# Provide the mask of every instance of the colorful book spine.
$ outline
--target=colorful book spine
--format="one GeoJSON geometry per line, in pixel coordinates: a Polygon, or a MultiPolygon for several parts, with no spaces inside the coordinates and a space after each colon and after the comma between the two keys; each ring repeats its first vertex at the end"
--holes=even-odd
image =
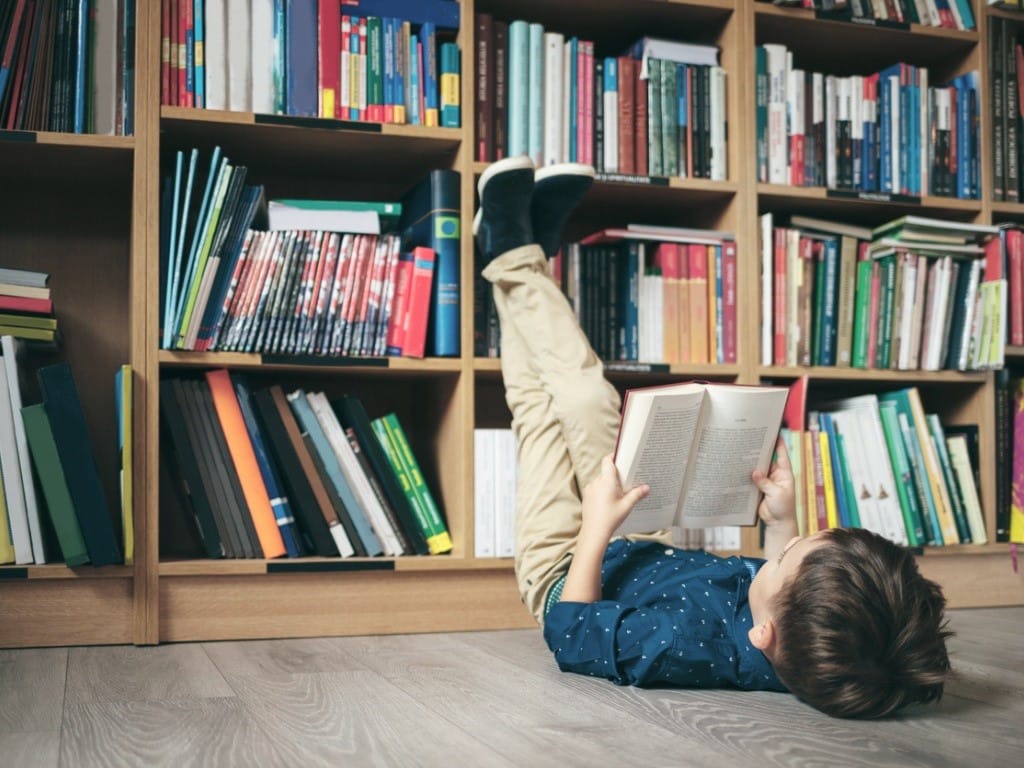
{"type": "MultiPolygon", "coordinates": [[[[441,47],[441,72],[440,123],[442,127],[458,128],[461,124],[460,105],[460,52],[456,43],[444,43],[441,47]]],[[[431,77],[428,73],[425,91],[427,98],[426,125],[431,126],[437,108],[435,101],[437,90],[430,82],[431,77]]],[[[425,51],[431,50],[424,43],[425,51]]],[[[530,135],[532,136],[533,130],[531,126],[530,135]]]]}

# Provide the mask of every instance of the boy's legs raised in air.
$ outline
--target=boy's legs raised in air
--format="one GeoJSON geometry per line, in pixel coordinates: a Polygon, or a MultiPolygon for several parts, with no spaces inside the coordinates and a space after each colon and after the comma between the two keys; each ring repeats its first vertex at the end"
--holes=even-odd
{"type": "MultiPolygon", "coordinates": [[[[527,226],[533,189],[522,157],[493,164],[481,179],[481,213],[475,231],[482,258],[490,260],[482,274],[491,284],[501,326],[502,368],[507,400],[519,446],[516,530],[516,575],[527,608],[542,623],[545,599],[552,584],[567,571],[580,523],[580,489],[600,472],[601,458],[612,451],[618,430],[620,401],[617,392],[604,378],[602,364],[590,345],[564,295],[552,279],[544,249],[535,243],[534,225],[527,226]]],[[[550,204],[574,207],[592,179],[593,169],[578,166],[565,168],[571,178],[558,178],[557,170],[544,169],[548,179],[558,183],[565,193],[550,204]]],[[[569,211],[551,211],[546,221],[564,221],[569,211]]]]}

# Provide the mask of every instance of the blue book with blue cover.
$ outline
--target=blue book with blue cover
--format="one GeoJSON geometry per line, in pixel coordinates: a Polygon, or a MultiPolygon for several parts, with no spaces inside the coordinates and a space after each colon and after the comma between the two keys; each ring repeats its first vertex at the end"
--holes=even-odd
{"type": "Polygon", "coordinates": [[[529,92],[529,75],[531,63],[529,53],[529,25],[526,21],[518,20],[510,23],[508,34],[509,43],[507,80],[508,88],[508,155],[514,157],[529,153],[529,115],[530,111],[529,92]]]}
{"type": "Polygon", "coordinates": [[[403,251],[410,251],[418,245],[433,249],[436,255],[426,350],[429,356],[458,356],[460,352],[460,248],[461,240],[460,203],[460,175],[457,171],[440,169],[432,171],[402,199],[402,218],[399,224],[403,251]]]}
{"type": "Polygon", "coordinates": [[[317,4],[311,0],[286,0],[285,21],[287,58],[286,63],[287,96],[286,111],[288,115],[316,117],[318,113],[318,27],[317,4]]]}
{"type": "Polygon", "coordinates": [[[271,507],[285,547],[288,557],[298,557],[305,554],[288,497],[284,490],[284,485],[278,476],[274,463],[270,460],[265,442],[255,415],[251,392],[245,381],[235,373],[230,378],[238,400],[239,406],[268,495],[271,507]]]}

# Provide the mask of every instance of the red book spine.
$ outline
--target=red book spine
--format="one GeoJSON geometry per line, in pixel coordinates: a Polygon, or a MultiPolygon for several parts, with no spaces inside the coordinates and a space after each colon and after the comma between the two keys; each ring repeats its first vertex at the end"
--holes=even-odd
{"type": "Polygon", "coordinates": [[[594,44],[591,40],[584,44],[584,111],[582,123],[583,133],[583,150],[586,164],[594,166],[594,139],[593,134],[595,89],[594,78],[594,44]]]}
{"type": "Polygon", "coordinates": [[[737,362],[738,355],[737,350],[738,343],[737,336],[737,255],[736,242],[727,239],[723,244],[722,266],[723,274],[722,278],[723,306],[723,363],[728,364],[737,362]]]}
{"type": "Polygon", "coordinates": [[[432,248],[416,247],[413,251],[413,267],[406,313],[403,321],[405,334],[403,352],[405,356],[421,358],[425,356],[425,346],[429,313],[431,301],[431,291],[436,255],[432,248]]]}
{"type": "Polygon", "coordinates": [[[634,172],[639,176],[647,176],[647,80],[640,80],[640,62],[634,59],[633,64],[634,81],[633,86],[633,96],[635,108],[633,127],[633,145],[635,153],[633,157],[634,172]]]}
{"type": "MultiPolygon", "coordinates": [[[[14,130],[17,126],[22,87],[26,76],[26,71],[31,65],[27,62],[32,44],[33,33],[38,15],[35,6],[36,0],[32,0],[25,17],[25,21],[17,63],[13,72],[8,73],[9,83],[8,88],[11,94],[8,104],[8,112],[6,126],[7,130],[14,130]]],[[[91,16],[95,15],[94,8],[91,16]]]]}
{"type": "Polygon", "coordinates": [[[1010,340],[1012,345],[1024,345],[1024,284],[1024,232],[1012,228],[1007,234],[1007,244],[1009,252],[1010,333],[1010,340]]]}
{"type": "Polygon", "coordinates": [[[5,310],[28,313],[39,314],[52,314],[53,310],[53,303],[52,299],[41,299],[4,295],[0,295],[0,310],[5,310]]]}
{"type": "Polygon", "coordinates": [[[585,41],[580,40],[576,49],[576,78],[573,87],[575,87],[577,96],[576,100],[575,121],[576,125],[575,129],[576,153],[575,157],[568,158],[572,161],[585,163],[585,104],[586,98],[585,94],[586,82],[585,72],[586,68],[585,41]]]}
{"type": "Polygon", "coordinates": [[[786,302],[787,294],[786,277],[787,273],[786,264],[787,257],[786,250],[786,231],[783,227],[774,228],[773,236],[774,250],[773,314],[774,338],[773,359],[775,365],[785,365],[786,360],[787,312],[786,302]]]}
{"type": "Polygon", "coordinates": [[[188,9],[191,4],[190,0],[178,0],[178,10],[176,36],[178,43],[177,70],[178,78],[177,105],[188,107],[187,72],[187,48],[186,31],[188,19],[188,9]]]}
{"type": "Polygon", "coordinates": [[[635,103],[636,81],[634,70],[635,60],[628,56],[621,56],[617,60],[619,77],[618,112],[619,172],[626,174],[636,174],[635,147],[635,103]]]}
{"type": "Polygon", "coordinates": [[[18,0],[7,36],[7,38],[0,50],[0,68],[7,70],[10,74],[11,65],[21,22],[25,7],[26,0],[18,0]]]}
{"type": "Polygon", "coordinates": [[[318,0],[318,35],[319,39],[318,56],[319,115],[324,118],[340,118],[340,33],[341,23],[340,4],[334,0],[318,0]]]}
{"type": "Polygon", "coordinates": [[[414,266],[414,258],[412,253],[400,253],[396,279],[396,283],[392,310],[388,328],[386,351],[388,355],[402,355],[405,336],[405,316],[407,311],[414,266]]]}
{"type": "Polygon", "coordinates": [[[476,13],[476,20],[476,113],[476,160],[480,162],[490,162],[494,155],[494,140],[492,95],[494,74],[493,69],[495,56],[493,34],[493,17],[487,13],[476,13]]]}
{"type": "MultiPolygon", "coordinates": [[[[506,156],[507,146],[507,82],[508,60],[508,25],[506,21],[494,20],[494,153],[493,160],[501,160],[506,156]]],[[[563,119],[568,119],[567,114],[563,119]]]]}

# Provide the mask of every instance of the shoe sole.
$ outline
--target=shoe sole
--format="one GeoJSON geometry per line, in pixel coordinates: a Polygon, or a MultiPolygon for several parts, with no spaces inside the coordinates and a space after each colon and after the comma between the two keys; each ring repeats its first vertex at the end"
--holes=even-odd
{"type": "Polygon", "coordinates": [[[583,176],[591,178],[595,178],[595,169],[589,165],[580,163],[569,162],[550,165],[536,170],[534,178],[536,183],[552,177],[561,176],[583,176]]]}
{"type": "Polygon", "coordinates": [[[505,158],[490,165],[482,172],[477,185],[478,194],[483,198],[483,191],[490,179],[499,174],[514,170],[521,170],[532,169],[535,167],[531,158],[525,154],[520,156],[505,158]]]}

